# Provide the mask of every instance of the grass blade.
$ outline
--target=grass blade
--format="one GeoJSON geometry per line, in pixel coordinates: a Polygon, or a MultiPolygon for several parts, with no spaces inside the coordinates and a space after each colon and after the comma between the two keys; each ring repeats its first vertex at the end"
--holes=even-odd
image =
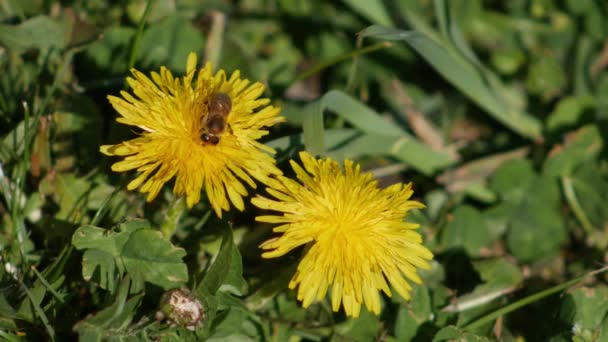
{"type": "Polygon", "coordinates": [[[591,276],[604,272],[608,270],[608,266],[606,266],[573,279],[526,297],[486,315],[475,321],[465,326],[463,329],[471,331],[493,321],[499,317],[507,314],[549,296],[562,291],[591,276]]]}
{"type": "MultiPolygon", "coordinates": [[[[540,139],[541,131],[541,124],[538,119],[510,105],[490,83],[485,79],[477,68],[457,51],[444,42],[432,39],[423,33],[415,31],[407,31],[374,25],[369,27],[361,32],[361,36],[390,40],[405,41],[416,51],[447,80],[495,118],[514,131],[523,136],[533,139],[540,139]]],[[[492,79],[492,83],[497,83],[496,79],[492,79]]]]}
{"type": "MultiPolygon", "coordinates": [[[[337,160],[348,159],[354,159],[368,155],[381,155],[393,157],[427,175],[446,168],[456,162],[447,155],[437,152],[408,135],[396,136],[388,136],[380,134],[364,133],[357,129],[331,129],[323,131],[323,139],[327,145],[327,155],[337,160]]],[[[281,151],[291,151],[304,143],[303,134],[297,134],[276,139],[266,143],[271,147],[281,151]]]]}

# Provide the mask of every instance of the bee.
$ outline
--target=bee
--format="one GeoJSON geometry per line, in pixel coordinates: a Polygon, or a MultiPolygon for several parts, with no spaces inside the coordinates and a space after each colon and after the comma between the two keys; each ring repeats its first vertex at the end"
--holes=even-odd
{"type": "Polygon", "coordinates": [[[232,104],[230,96],[226,93],[218,92],[211,96],[207,105],[208,113],[206,117],[204,118],[202,123],[203,129],[203,133],[201,134],[201,138],[204,143],[209,143],[216,146],[219,142],[221,134],[225,131],[227,124],[227,118],[230,113],[232,108],[232,104]]]}

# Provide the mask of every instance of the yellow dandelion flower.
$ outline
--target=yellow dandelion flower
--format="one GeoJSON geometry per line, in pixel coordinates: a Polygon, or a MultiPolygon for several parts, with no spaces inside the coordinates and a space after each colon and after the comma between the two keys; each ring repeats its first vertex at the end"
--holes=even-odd
{"type": "Polygon", "coordinates": [[[359,317],[362,302],[372,313],[379,314],[381,310],[380,290],[391,296],[390,284],[404,299],[410,299],[411,287],[405,278],[417,283],[422,283],[416,268],[429,269],[428,260],[432,259],[432,253],[422,245],[422,238],[415,230],[419,225],[402,221],[410,209],[425,207],[420,203],[409,199],[413,193],[411,184],[396,184],[380,190],[371,173],[360,173],[360,166],[347,159],[342,172],[338,163],[330,159],[318,160],[305,152],[300,154],[304,169],[295,162],[290,161],[299,182],[282,176],[270,182],[267,190],[276,200],[257,195],[252,201],[259,208],[277,211],[283,215],[257,216],[256,221],[281,224],[273,229],[281,235],[265,242],[260,246],[266,251],[261,255],[266,258],[279,257],[302,245],[306,246],[296,272],[289,285],[290,290],[299,286],[297,297],[305,308],[315,301],[322,300],[331,286],[331,302],[333,311],[338,311],[342,303],[347,316],[359,317]]]}
{"type": "Polygon", "coordinates": [[[196,71],[197,58],[196,54],[192,53],[188,56],[186,76],[176,78],[166,67],[161,67],[160,73],[152,72],[151,79],[136,70],[132,70],[133,77],[128,77],[127,81],[135,96],[125,91],[120,92],[122,97],[108,96],[110,102],[120,115],[116,121],[141,129],[138,137],[115,145],[104,145],[99,149],[106,155],[124,157],[112,165],[112,170],[118,172],[135,170],[140,174],[127,185],[128,190],[138,189],[143,193],[147,193],[147,201],[153,200],[166,182],[175,177],[174,193],[179,196],[185,196],[187,205],[191,207],[200,201],[201,189],[205,189],[208,199],[218,216],[230,208],[230,201],[239,211],[244,209],[243,197],[248,193],[242,181],[255,188],[254,178],[265,183],[271,175],[281,175],[272,155],[276,151],[256,141],[269,132],[265,128],[285,120],[279,115],[280,109],[269,105],[270,99],[260,98],[264,90],[263,84],[241,79],[238,69],[228,79],[223,69],[213,74],[211,63],[196,71]],[[220,120],[210,123],[210,113],[219,109],[210,110],[214,104],[225,111],[216,114],[220,120]],[[221,100],[212,100],[219,95],[221,100]]]}

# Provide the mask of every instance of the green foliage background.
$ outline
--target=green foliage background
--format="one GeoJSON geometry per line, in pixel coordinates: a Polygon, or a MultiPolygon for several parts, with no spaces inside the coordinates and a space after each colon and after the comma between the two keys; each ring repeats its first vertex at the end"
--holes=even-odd
{"type": "Polygon", "coordinates": [[[344,0],[340,1],[254,0],[230,1],[152,0],[146,12],[147,1],[83,1],[4,0],[0,2],[0,259],[0,338],[11,341],[48,339],[117,340],[299,340],[478,341],[495,340],[608,341],[608,289],[605,274],[576,278],[602,266],[608,244],[608,186],[605,144],[608,102],[608,3],[597,0],[344,0]],[[304,148],[318,155],[356,159],[385,183],[414,181],[417,198],[428,206],[408,219],[421,223],[425,242],[436,256],[432,269],[421,273],[426,283],[414,288],[412,301],[386,297],[380,318],[363,310],[361,318],[350,320],[323,301],[304,311],[286,286],[298,259],[297,252],[279,260],[261,261],[257,245],[270,235],[270,227],[253,222],[257,210],[250,205],[244,213],[233,211],[219,221],[204,201],[180,217],[169,185],[154,202],[146,204],[141,194],[124,190],[130,174],[113,174],[109,167],[112,161],[98,153],[99,144],[117,143],[133,134],[113,121],[116,115],[104,97],[124,89],[130,64],[147,73],[164,65],[179,75],[191,50],[230,72],[238,68],[246,78],[267,83],[267,96],[282,108],[288,122],[273,129],[266,143],[278,150],[277,163],[288,173],[287,161],[304,148]],[[194,332],[155,320],[161,293],[175,287],[189,288],[204,304],[206,317],[194,332]],[[180,220],[170,241],[159,233],[167,218],[180,220]]]}

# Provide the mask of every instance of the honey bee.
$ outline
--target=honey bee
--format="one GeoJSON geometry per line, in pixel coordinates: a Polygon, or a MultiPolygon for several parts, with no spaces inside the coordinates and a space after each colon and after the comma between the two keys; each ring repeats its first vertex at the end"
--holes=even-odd
{"type": "Polygon", "coordinates": [[[204,143],[209,143],[215,145],[219,143],[221,134],[225,131],[227,124],[227,118],[231,111],[232,105],[230,96],[226,93],[218,92],[211,96],[207,105],[208,112],[207,116],[203,119],[202,125],[203,127],[203,133],[201,134],[201,138],[204,143]]]}

